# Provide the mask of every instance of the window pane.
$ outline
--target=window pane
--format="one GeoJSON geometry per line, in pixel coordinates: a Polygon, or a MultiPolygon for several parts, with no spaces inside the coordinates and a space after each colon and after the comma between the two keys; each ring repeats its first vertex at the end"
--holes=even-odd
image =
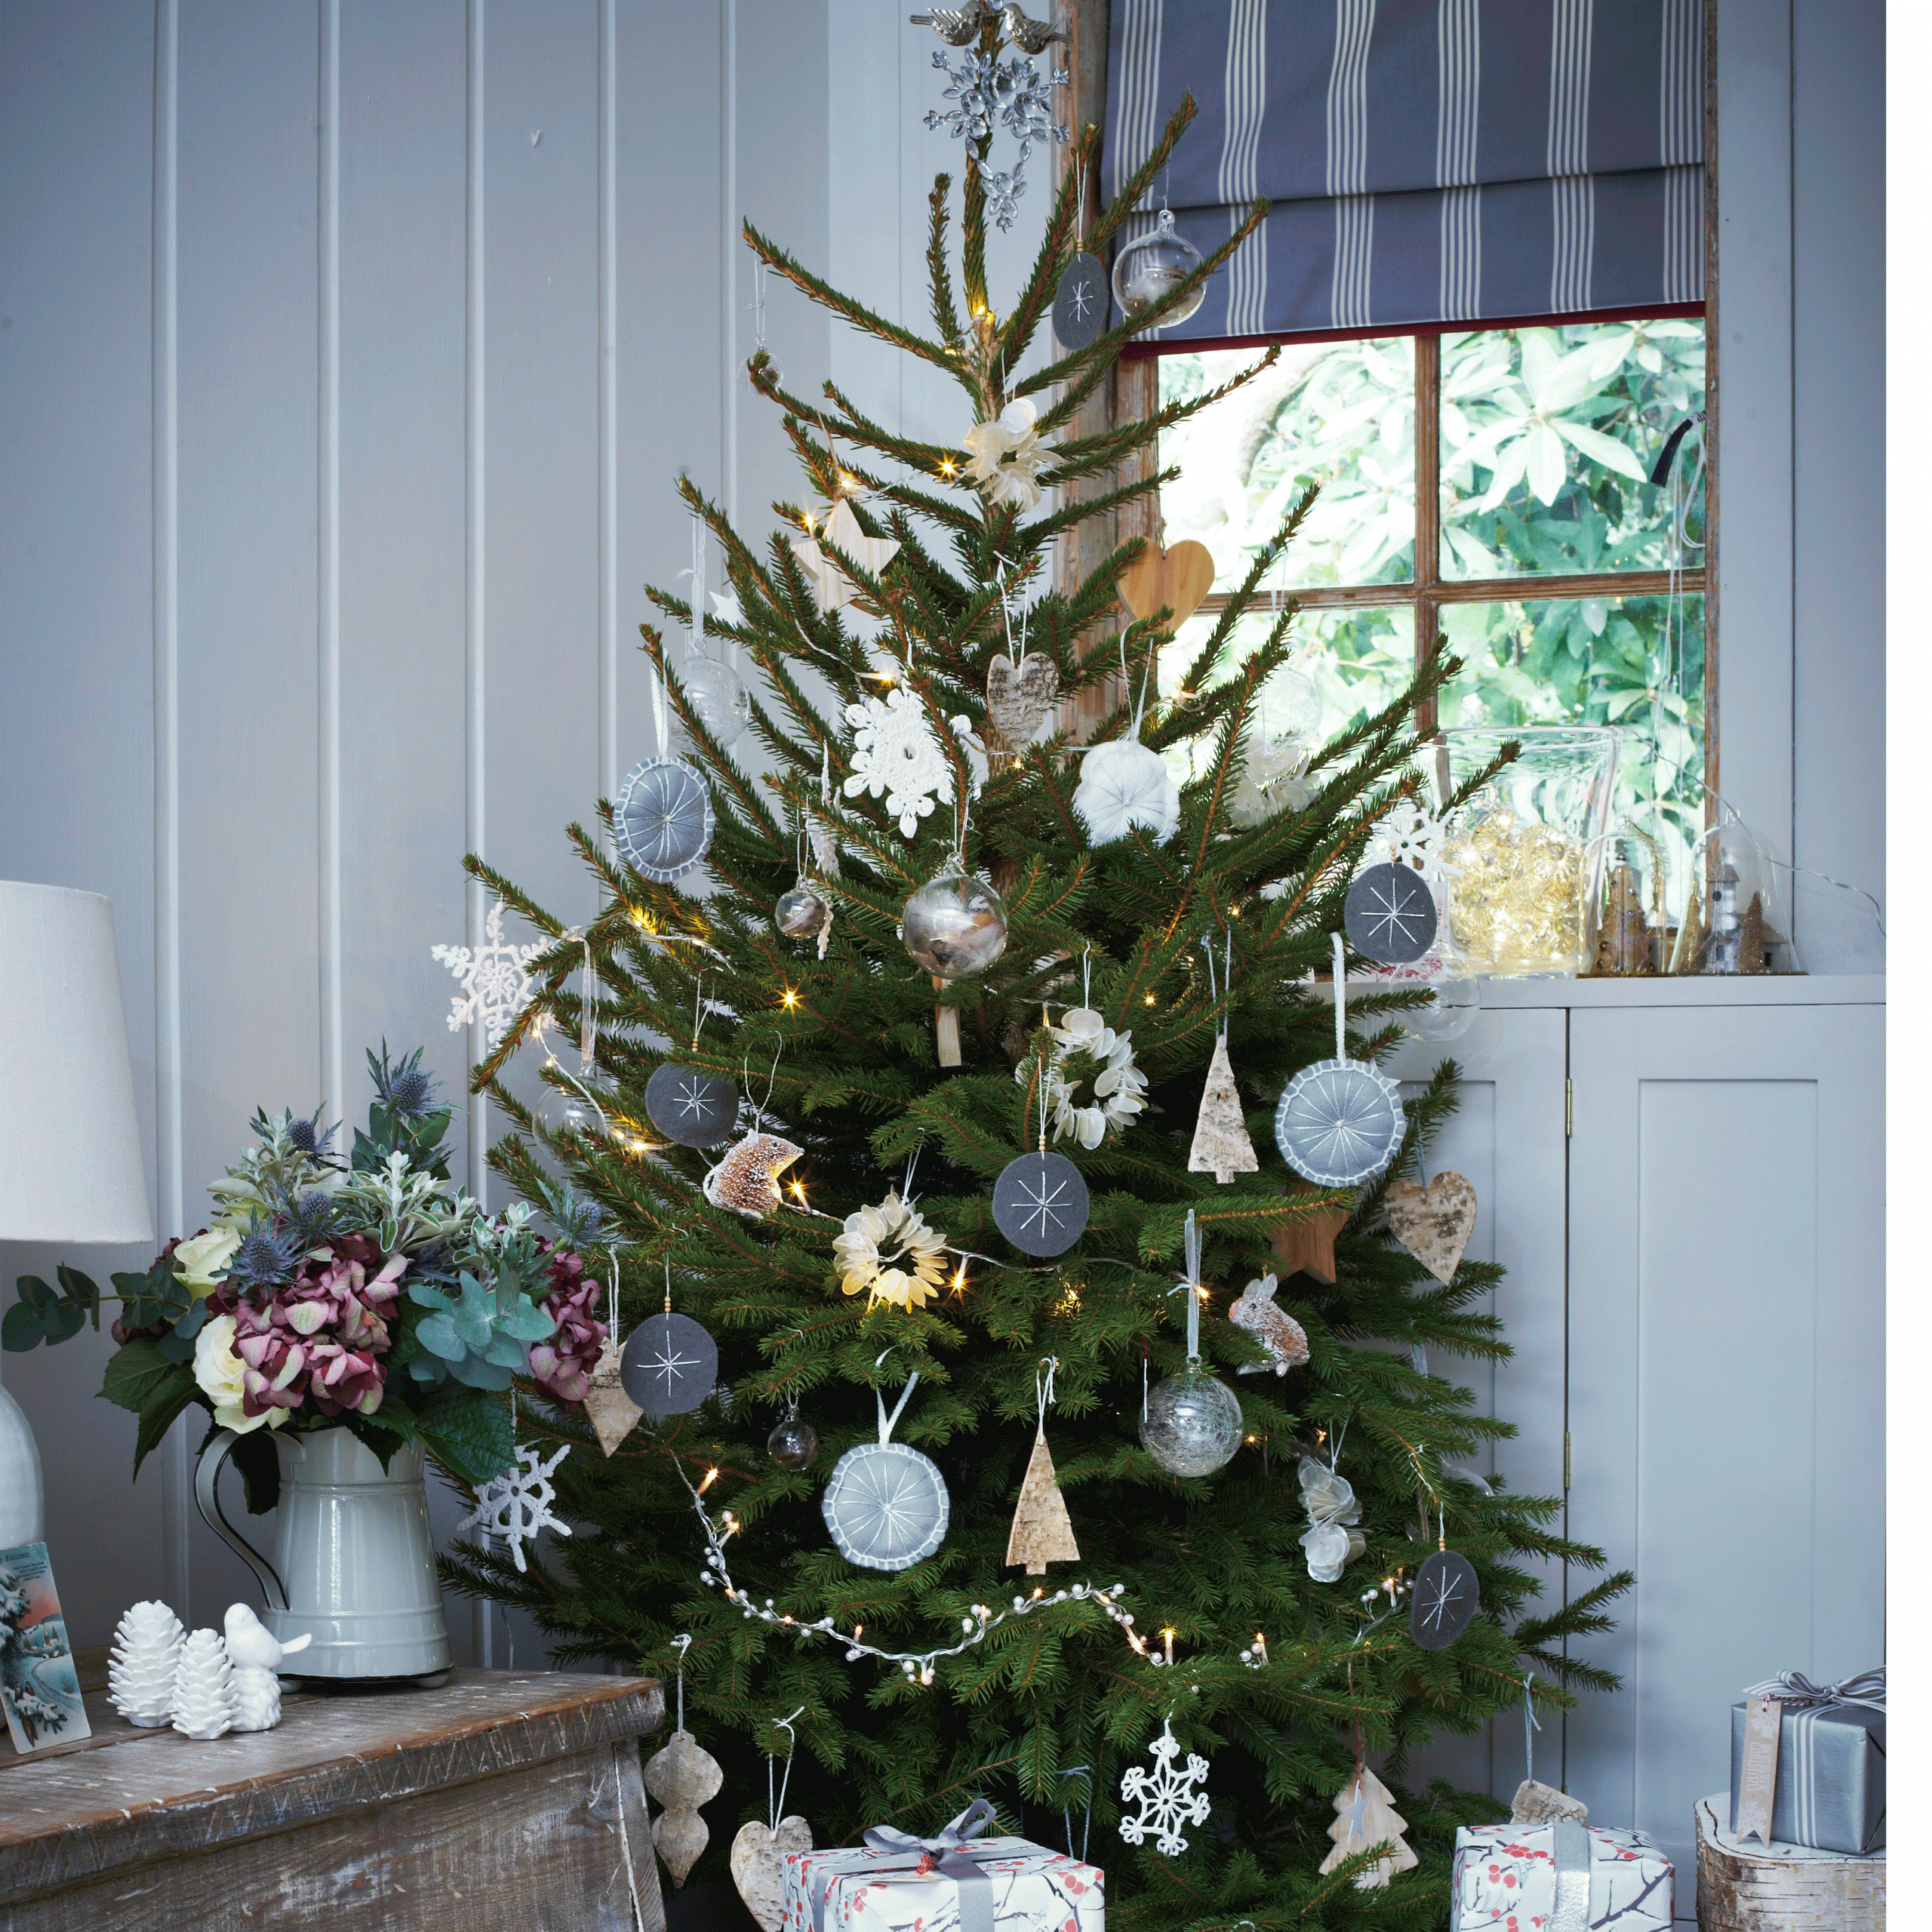
{"type": "MultiPolygon", "coordinates": [[[[1182,472],[1160,492],[1167,544],[1190,538],[1204,543],[1216,558],[1216,590],[1235,589],[1251,564],[1254,549],[1272,536],[1307,484],[1320,481],[1323,493],[1271,582],[1284,587],[1406,582],[1413,579],[1414,528],[1414,355],[1411,338],[1285,346],[1275,368],[1241,390],[1164,433],[1159,440],[1158,463],[1182,472]]],[[[1187,400],[1227,381],[1253,362],[1258,351],[1238,350],[1161,356],[1159,361],[1161,405],[1187,400]]]]}
{"type": "Polygon", "coordinates": [[[1695,595],[1682,598],[1681,620],[1666,598],[1545,600],[1445,605],[1439,614],[1453,651],[1465,668],[1440,694],[1442,726],[1581,722],[1615,724],[1623,731],[1614,814],[1633,819],[1657,838],[1669,858],[1673,891],[1682,888],[1691,841],[1704,823],[1704,599],[1695,595]]]}
{"type": "MultiPolygon", "coordinates": [[[[1446,579],[1665,568],[1670,564],[1669,491],[1646,480],[1673,426],[1704,406],[1705,343],[1700,320],[1663,319],[1444,335],[1441,352],[1441,574],[1446,579]]],[[[1699,445],[1688,441],[1681,450],[1684,486],[1695,474],[1699,445]]],[[[1702,482],[1690,508],[1690,536],[1703,537],[1702,482]]],[[[1693,549],[1684,560],[1694,566],[1702,553],[1693,549]]]]}
{"type": "MultiPolygon", "coordinates": [[[[1319,713],[1313,731],[1317,743],[1386,708],[1400,697],[1414,675],[1413,608],[1401,605],[1387,608],[1321,608],[1301,611],[1294,628],[1298,648],[1286,669],[1302,673],[1312,683],[1319,713]]],[[[1204,613],[1190,619],[1161,657],[1160,694],[1172,703],[1180,696],[1183,679],[1211,633],[1214,620],[1204,613]]],[[[1246,615],[1235,624],[1230,645],[1203,685],[1223,682],[1266,638],[1272,623],[1265,612],[1246,615]]],[[[1174,767],[1177,777],[1183,780],[1205,771],[1214,755],[1211,741],[1168,755],[1192,761],[1174,767]]]]}

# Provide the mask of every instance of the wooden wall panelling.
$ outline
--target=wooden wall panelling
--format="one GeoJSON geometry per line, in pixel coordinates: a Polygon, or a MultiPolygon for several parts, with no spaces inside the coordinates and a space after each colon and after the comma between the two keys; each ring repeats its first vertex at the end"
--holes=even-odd
{"type": "Polygon", "coordinates": [[[1612,1633],[1577,1647],[1625,1678],[1616,1696],[1590,1699],[1568,1724],[1568,1783],[1598,1820],[1650,1831],[1686,1873],[1692,1868],[1692,1805],[1727,1777],[1729,1706],[1743,1687],[1786,1668],[1837,1678],[1883,1660],[1882,1010],[1853,1006],[1576,1012],[1571,1017],[1576,1128],[1571,1145],[1571,1531],[1638,1574],[1612,1633]]]}

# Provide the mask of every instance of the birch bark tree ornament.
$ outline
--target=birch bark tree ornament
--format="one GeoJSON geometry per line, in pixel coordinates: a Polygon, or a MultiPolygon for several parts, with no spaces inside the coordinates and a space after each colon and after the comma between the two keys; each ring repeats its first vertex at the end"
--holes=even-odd
{"type": "Polygon", "coordinates": [[[167,1725],[171,1716],[177,1667],[185,1632],[180,1620],[169,1607],[155,1599],[137,1602],[125,1613],[115,1629],[109,1660],[109,1697],[115,1710],[135,1727],[153,1728],[167,1725]]]}
{"type": "Polygon", "coordinates": [[[1385,1841],[1392,1849],[1365,1866],[1352,1881],[1358,1890],[1386,1887],[1395,1872],[1414,1869],[1420,1861],[1401,1836],[1407,1823],[1395,1809],[1392,1795],[1364,1764],[1358,1761],[1354,1775],[1333,1801],[1338,1817],[1327,1831],[1334,1846],[1318,1869],[1326,1875],[1350,1858],[1385,1841]]]}
{"type": "MultiPolygon", "coordinates": [[[[1237,1174],[1258,1171],[1258,1161],[1248,1134],[1228,1053],[1228,1032],[1225,1021],[1217,1032],[1189,1159],[1189,1172],[1213,1172],[1218,1184],[1230,1184],[1237,1174]]],[[[1226,934],[1221,998],[1231,994],[1232,929],[1226,934]]],[[[1207,959],[1211,1003],[1216,998],[1211,934],[1204,934],[1201,942],[1207,959]]]]}
{"type": "Polygon", "coordinates": [[[949,1520],[949,1495],[938,1466],[921,1453],[891,1439],[891,1433],[920,1380],[916,1372],[910,1376],[897,1404],[888,1416],[881,1393],[877,1393],[878,1441],[848,1450],[835,1466],[821,1502],[822,1515],[840,1554],[856,1566],[888,1571],[907,1570],[939,1548],[949,1520]]]}
{"type": "Polygon", "coordinates": [[[783,1779],[773,1790],[774,1763],[768,1758],[768,1826],[753,1819],[742,1825],[732,1844],[729,1860],[733,1880],[745,1904],[764,1932],[780,1932],[783,1922],[785,1863],[787,1855],[813,1849],[812,1828],[801,1815],[781,1816],[795,1746],[795,1719],[803,1712],[802,1706],[787,1718],[774,1720],[774,1727],[787,1733],[788,1747],[783,1779]]]}
{"type": "Polygon", "coordinates": [[[1283,1157],[1299,1174],[1321,1186],[1356,1186],[1382,1172],[1398,1151],[1407,1129],[1398,1085],[1372,1066],[1349,1058],[1346,1037],[1346,964],[1343,937],[1333,935],[1336,1055],[1333,1060],[1315,1062],[1297,1074],[1283,1093],[1275,1116],[1276,1138],[1283,1157]]]}
{"type": "Polygon", "coordinates": [[[1027,1575],[1042,1575],[1051,1561],[1078,1561],[1080,1555],[1044,1432],[1044,1417],[1051,1403],[1057,1358],[1050,1357],[1044,1359],[1044,1380],[1036,1370],[1036,1399],[1038,1415],[1035,1440],[1023,1478],[1004,1562],[1008,1566],[1023,1564],[1027,1575]]]}
{"type": "Polygon", "coordinates": [[[1199,1304],[1204,1291],[1199,1281],[1199,1235],[1194,1211],[1189,1211],[1184,1239],[1186,1275],[1174,1291],[1186,1294],[1187,1359],[1180,1373],[1165,1379],[1144,1398],[1139,1434],[1143,1446],[1160,1466],[1179,1477],[1190,1478],[1210,1475],[1229,1461],[1240,1445],[1241,1415],[1239,1402],[1232,1392],[1202,1365],[1198,1343],[1199,1304]]]}
{"type": "Polygon", "coordinates": [[[1510,1823],[1538,1825],[1562,1820],[1582,1823],[1588,1818],[1588,1806],[1582,1801],[1535,1779],[1534,1770],[1534,1734],[1542,1727],[1534,1712],[1534,1673],[1531,1672],[1524,1677],[1524,1715],[1526,1772],[1513,1797],[1510,1823]]]}
{"type": "Polygon", "coordinates": [[[677,1727],[667,1743],[644,1764],[642,1777],[646,1789],[663,1809],[651,1826],[653,1843],[677,1887],[681,1887],[709,1841],[709,1827],[699,1814],[699,1806],[718,1795],[724,1783],[721,1768],[685,1728],[681,1660],[692,1640],[688,1633],[675,1639],[680,1656],[677,1687],[677,1727]]]}

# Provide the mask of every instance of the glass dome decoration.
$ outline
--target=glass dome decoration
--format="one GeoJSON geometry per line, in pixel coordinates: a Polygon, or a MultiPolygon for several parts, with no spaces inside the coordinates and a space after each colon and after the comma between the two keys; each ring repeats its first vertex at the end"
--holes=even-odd
{"type": "Polygon", "coordinates": [[[1676,931],[1668,922],[1666,902],[1669,866],[1658,841],[1640,824],[1624,819],[1609,834],[1596,910],[1595,952],[1588,977],[1651,977],[1667,971],[1676,931]]]}
{"type": "Polygon", "coordinates": [[[1720,823],[1706,831],[1693,851],[1687,907],[1677,934],[1670,971],[1678,975],[1755,975],[1801,974],[1804,971],[1792,938],[1789,900],[1777,865],[1764,841],[1734,811],[1727,807],[1720,823]]]}

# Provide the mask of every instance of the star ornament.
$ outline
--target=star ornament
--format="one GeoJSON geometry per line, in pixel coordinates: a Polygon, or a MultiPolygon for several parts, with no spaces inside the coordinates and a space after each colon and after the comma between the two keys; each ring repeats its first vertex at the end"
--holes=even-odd
{"type": "Polygon", "coordinates": [[[1324,1188],[1357,1185],[1381,1172],[1398,1152],[1407,1128],[1398,1085],[1370,1065],[1343,1058],[1315,1062],[1298,1074],[1284,1091],[1275,1115],[1276,1138],[1284,1159],[1305,1178],[1324,1188]]]}
{"type": "Polygon", "coordinates": [[[821,617],[852,602],[861,592],[859,586],[819,541],[842,554],[875,580],[901,548],[898,542],[866,537],[848,502],[842,497],[819,527],[817,537],[792,537],[791,547],[813,586],[815,608],[821,617]]]}
{"type": "Polygon", "coordinates": [[[1049,1258],[1063,1254],[1078,1240],[1088,1223],[1090,1209],[1089,1192],[1079,1170],[1069,1158],[1056,1153],[1035,1152],[1021,1155],[1003,1169],[995,1183],[993,1196],[994,1221],[1009,1241],[1027,1254],[1049,1258]]]}
{"type": "Polygon", "coordinates": [[[1426,880],[1411,866],[1391,863],[1371,866],[1359,873],[1352,884],[1345,903],[1344,921],[1349,942],[1358,951],[1383,964],[1406,964],[1423,957],[1435,939],[1438,921],[1433,896],[1426,880]]]}

